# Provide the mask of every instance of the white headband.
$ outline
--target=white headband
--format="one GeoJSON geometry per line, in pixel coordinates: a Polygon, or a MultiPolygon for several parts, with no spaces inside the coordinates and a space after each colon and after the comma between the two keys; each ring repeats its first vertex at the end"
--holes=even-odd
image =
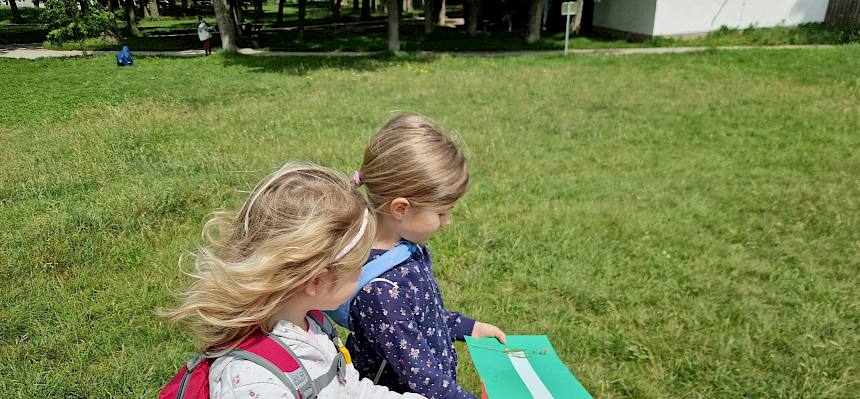
{"type": "Polygon", "coordinates": [[[356,246],[364,234],[368,223],[369,217],[369,211],[365,208],[363,219],[361,226],[359,230],[355,236],[342,250],[338,252],[335,258],[335,261],[339,260],[343,257],[356,246]]]}

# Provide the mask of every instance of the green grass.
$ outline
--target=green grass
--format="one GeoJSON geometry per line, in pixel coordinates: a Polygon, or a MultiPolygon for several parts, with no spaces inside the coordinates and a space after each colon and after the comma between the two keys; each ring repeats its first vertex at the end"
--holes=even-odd
{"type": "MultiPolygon", "coordinates": [[[[309,159],[350,173],[359,163],[368,137],[396,110],[414,110],[430,116],[462,139],[470,160],[474,185],[454,211],[454,224],[432,239],[437,275],[450,308],[503,327],[510,334],[548,334],[563,360],[596,398],[858,398],[860,237],[860,105],[860,46],[814,50],[766,50],[624,57],[419,58],[411,57],[356,59],[210,57],[193,59],[137,58],[135,67],[117,68],[110,57],[26,61],[0,59],[5,84],[0,108],[0,304],[0,391],[10,398],[153,397],[195,347],[187,335],[157,319],[154,309],[173,304],[171,293],[185,286],[175,262],[182,252],[199,244],[202,220],[211,209],[241,205],[244,191],[287,159],[309,159]]],[[[467,352],[461,347],[461,379],[469,390],[479,389],[467,352]]]]}

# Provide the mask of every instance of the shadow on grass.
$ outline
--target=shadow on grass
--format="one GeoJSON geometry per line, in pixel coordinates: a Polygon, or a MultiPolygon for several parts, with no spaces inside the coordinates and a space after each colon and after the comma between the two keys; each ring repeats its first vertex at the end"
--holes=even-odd
{"type": "Polygon", "coordinates": [[[303,56],[270,57],[252,56],[238,54],[222,55],[224,67],[239,66],[247,68],[249,72],[266,73],[278,73],[297,76],[303,76],[320,69],[332,69],[346,71],[366,72],[375,71],[409,63],[432,63],[439,57],[435,56],[403,54],[381,53],[376,55],[364,56],[336,57],[303,56]]]}
{"type": "MultiPolygon", "coordinates": [[[[523,39],[523,32],[482,32],[475,36],[471,36],[462,29],[445,27],[438,27],[433,34],[425,35],[423,24],[420,20],[402,24],[400,32],[400,47],[402,51],[430,51],[434,52],[455,51],[527,51],[557,49],[563,48],[563,35],[553,35],[542,38],[539,42],[527,45],[523,39]]],[[[335,29],[309,29],[304,34],[304,40],[298,40],[298,31],[268,31],[254,43],[254,47],[277,51],[386,51],[388,44],[388,35],[387,28],[383,23],[377,26],[339,27],[335,29]]],[[[601,47],[598,42],[611,43],[615,46],[619,46],[621,42],[615,39],[582,38],[586,45],[601,47]]]]}
{"type": "Polygon", "coordinates": [[[35,43],[40,43],[45,40],[48,31],[43,24],[32,24],[6,25],[4,24],[0,26],[0,44],[12,44],[35,43]]]}

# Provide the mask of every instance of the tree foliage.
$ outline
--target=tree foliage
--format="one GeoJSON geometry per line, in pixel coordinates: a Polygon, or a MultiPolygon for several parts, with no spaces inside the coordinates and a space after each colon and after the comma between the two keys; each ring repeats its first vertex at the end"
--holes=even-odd
{"type": "Polygon", "coordinates": [[[80,44],[82,52],[87,52],[84,45],[85,39],[102,36],[111,29],[114,16],[112,12],[105,10],[96,0],[47,0],[45,10],[42,15],[43,20],[50,30],[47,36],[48,41],[58,44],[68,41],[76,41],[80,44]]]}

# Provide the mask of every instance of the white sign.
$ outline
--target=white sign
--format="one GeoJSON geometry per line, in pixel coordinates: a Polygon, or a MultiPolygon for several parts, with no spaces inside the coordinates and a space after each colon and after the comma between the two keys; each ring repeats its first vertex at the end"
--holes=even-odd
{"type": "MultiPolygon", "coordinates": [[[[564,53],[566,56],[568,53],[568,45],[570,29],[570,17],[576,14],[576,4],[575,0],[570,2],[562,2],[562,15],[566,16],[565,44],[564,53]]],[[[584,1],[580,0],[578,1],[584,1]]]]}
{"type": "Polygon", "coordinates": [[[576,14],[576,4],[575,0],[570,2],[563,2],[562,5],[562,10],[561,14],[567,16],[571,16],[576,14]]]}

